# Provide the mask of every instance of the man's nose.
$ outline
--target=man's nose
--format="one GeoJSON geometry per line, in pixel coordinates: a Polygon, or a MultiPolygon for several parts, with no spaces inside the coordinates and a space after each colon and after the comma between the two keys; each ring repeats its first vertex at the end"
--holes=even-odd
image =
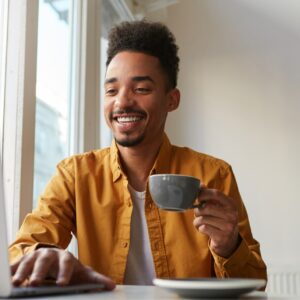
{"type": "Polygon", "coordinates": [[[130,91],[123,89],[125,90],[120,90],[118,94],[116,96],[116,104],[120,107],[127,107],[133,105],[134,101],[134,99],[132,93],[130,91]]]}

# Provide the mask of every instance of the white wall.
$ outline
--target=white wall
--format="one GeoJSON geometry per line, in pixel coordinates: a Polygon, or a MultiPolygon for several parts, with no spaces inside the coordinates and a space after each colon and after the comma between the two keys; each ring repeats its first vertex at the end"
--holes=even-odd
{"type": "MultiPolygon", "coordinates": [[[[174,33],[180,48],[181,65],[179,85],[182,93],[181,105],[179,110],[169,115],[167,131],[173,143],[188,146],[226,160],[233,166],[243,198],[248,210],[254,236],[260,241],[262,253],[267,264],[279,264],[300,263],[299,251],[300,243],[300,198],[298,189],[300,185],[300,45],[300,2],[291,0],[280,1],[270,0],[185,0],[169,7],[164,21],[174,33]]],[[[155,19],[155,15],[150,16],[155,19]]]]}

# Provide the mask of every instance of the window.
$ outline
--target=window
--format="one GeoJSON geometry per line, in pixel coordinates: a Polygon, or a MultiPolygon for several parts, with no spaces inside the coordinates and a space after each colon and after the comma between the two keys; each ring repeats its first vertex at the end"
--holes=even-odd
{"type": "Polygon", "coordinates": [[[99,118],[100,68],[98,63],[99,59],[100,36],[98,24],[101,1],[65,0],[39,0],[39,22],[37,68],[35,134],[34,183],[33,205],[36,205],[37,198],[44,188],[46,184],[55,171],[55,167],[59,161],[70,155],[99,148],[99,129],[100,123],[99,118]]]}
{"type": "Polygon", "coordinates": [[[50,1],[39,0],[38,33],[37,68],[36,95],[35,139],[34,172],[34,182],[33,205],[35,207],[38,197],[44,189],[46,184],[54,173],[56,164],[65,157],[69,155],[69,151],[70,131],[69,124],[72,101],[70,97],[70,75],[72,51],[72,22],[72,1],[68,0],[50,1]]]}

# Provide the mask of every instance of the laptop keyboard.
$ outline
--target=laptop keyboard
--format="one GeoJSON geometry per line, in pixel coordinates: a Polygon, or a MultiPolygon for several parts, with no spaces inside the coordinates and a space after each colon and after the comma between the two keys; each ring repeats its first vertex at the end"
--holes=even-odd
{"type": "Polygon", "coordinates": [[[81,293],[94,291],[98,291],[103,290],[104,286],[103,284],[79,284],[81,285],[76,285],[64,286],[64,287],[52,285],[50,286],[28,287],[13,287],[12,292],[12,297],[17,297],[32,296],[41,295],[62,294],[81,293]]]}

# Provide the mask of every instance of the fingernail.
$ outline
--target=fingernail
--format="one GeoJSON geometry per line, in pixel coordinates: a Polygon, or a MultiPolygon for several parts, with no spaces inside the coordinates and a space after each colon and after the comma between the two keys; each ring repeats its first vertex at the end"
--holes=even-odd
{"type": "Polygon", "coordinates": [[[21,281],[19,277],[17,276],[13,276],[12,280],[13,284],[19,284],[21,281]]]}
{"type": "Polygon", "coordinates": [[[29,281],[29,285],[32,286],[40,285],[39,284],[40,282],[38,278],[36,277],[30,277],[29,281]]]}
{"type": "Polygon", "coordinates": [[[56,284],[60,286],[64,286],[68,284],[67,280],[64,278],[60,278],[56,280],[56,284]]]}
{"type": "Polygon", "coordinates": [[[116,284],[112,281],[110,281],[105,284],[105,289],[108,290],[113,290],[116,286],[116,284]]]}

